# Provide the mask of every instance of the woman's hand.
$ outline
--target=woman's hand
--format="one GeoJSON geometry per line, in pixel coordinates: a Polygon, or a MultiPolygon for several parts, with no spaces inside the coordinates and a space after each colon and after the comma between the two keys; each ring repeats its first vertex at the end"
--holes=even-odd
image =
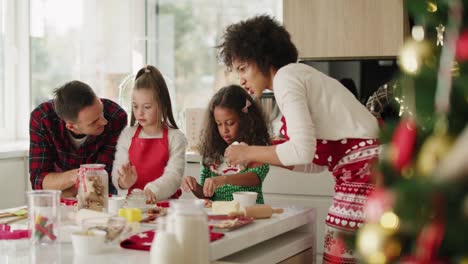
{"type": "Polygon", "coordinates": [[[147,189],[146,190],[145,188],[144,193],[146,197],[146,203],[149,204],[155,204],[157,201],[155,196],[151,190],[147,189]]]}
{"type": "Polygon", "coordinates": [[[249,147],[246,143],[242,142],[242,143],[235,145],[231,144],[228,148],[226,148],[224,155],[227,160],[227,163],[232,166],[238,165],[245,166],[251,162],[247,158],[246,152],[248,152],[248,147],[249,147]]]}
{"type": "Polygon", "coordinates": [[[129,163],[122,165],[121,169],[117,171],[117,172],[119,176],[118,183],[120,187],[124,189],[128,189],[136,183],[137,179],[137,174],[135,166],[134,166],[129,163]]]}
{"type": "Polygon", "coordinates": [[[195,178],[191,176],[185,176],[182,180],[181,188],[186,192],[190,192],[196,190],[197,182],[195,178]]]}
{"type": "Polygon", "coordinates": [[[227,176],[223,175],[222,176],[218,176],[213,178],[206,178],[203,187],[203,193],[205,197],[212,197],[216,189],[226,184],[226,180],[227,176]]]}

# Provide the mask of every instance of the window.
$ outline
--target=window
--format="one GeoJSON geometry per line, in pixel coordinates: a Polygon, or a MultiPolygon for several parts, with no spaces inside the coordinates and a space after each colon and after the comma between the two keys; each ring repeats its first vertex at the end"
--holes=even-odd
{"type": "Polygon", "coordinates": [[[165,77],[171,93],[174,114],[178,124],[183,126],[184,110],[188,107],[205,107],[214,91],[234,79],[227,79],[224,68],[217,61],[215,48],[225,27],[230,24],[257,14],[271,14],[281,20],[281,0],[260,0],[256,1],[244,0],[232,1],[226,0],[120,0],[30,0],[30,22],[31,108],[51,98],[53,90],[68,81],[76,79],[86,82],[101,96],[111,99],[119,103],[128,111],[130,107],[129,101],[133,74],[145,64],[152,64],[159,68],[165,77]]]}
{"type": "Polygon", "coordinates": [[[215,0],[135,0],[102,0],[98,1],[82,0],[31,0],[31,26],[31,63],[32,105],[34,106],[50,98],[53,89],[71,79],[79,79],[90,84],[102,96],[117,100],[119,95],[118,86],[125,76],[137,70],[146,63],[153,64],[159,68],[166,77],[174,98],[176,115],[180,116],[184,108],[205,106],[212,92],[216,89],[224,72],[223,68],[217,63],[215,46],[224,28],[229,24],[254,15],[268,13],[279,17],[281,12],[280,0],[241,1],[215,0]]]}
{"type": "Polygon", "coordinates": [[[5,63],[4,59],[5,49],[5,23],[4,19],[6,15],[4,11],[4,4],[3,0],[0,0],[0,31],[0,86],[0,114],[0,128],[4,128],[5,126],[5,117],[4,113],[6,113],[5,102],[5,63]]]}
{"type": "Polygon", "coordinates": [[[31,85],[32,108],[51,98],[54,89],[71,80],[79,80],[87,83],[96,91],[99,96],[118,101],[118,87],[121,80],[132,72],[134,63],[139,67],[144,64],[144,60],[137,60],[135,54],[142,53],[138,49],[144,41],[145,15],[145,0],[67,0],[30,0],[31,85]]]}
{"type": "Polygon", "coordinates": [[[260,0],[256,1],[242,0],[235,1],[227,0],[158,0],[154,7],[148,8],[148,16],[147,25],[149,40],[147,62],[157,66],[165,76],[172,93],[171,97],[173,101],[173,110],[178,123],[182,123],[185,108],[202,108],[206,107],[213,93],[228,83],[237,82],[232,76],[226,75],[224,67],[218,63],[216,46],[226,26],[244,19],[260,14],[270,14],[281,20],[282,6],[282,0],[260,0]]]}
{"type": "Polygon", "coordinates": [[[14,69],[16,62],[15,51],[14,20],[15,19],[14,12],[14,0],[0,0],[0,140],[9,140],[14,138],[15,124],[14,120],[15,118],[15,104],[13,103],[14,93],[13,86],[14,88],[14,69]]]}

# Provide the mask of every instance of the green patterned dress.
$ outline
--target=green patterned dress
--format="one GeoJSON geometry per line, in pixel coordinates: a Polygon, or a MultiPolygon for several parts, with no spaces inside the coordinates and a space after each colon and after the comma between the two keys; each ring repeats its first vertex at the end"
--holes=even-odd
{"type": "MultiPolygon", "coordinates": [[[[269,167],[268,163],[263,165],[258,167],[252,168],[246,168],[238,173],[253,172],[258,176],[260,180],[260,184],[255,186],[243,186],[233,185],[227,184],[216,189],[211,199],[213,201],[232,201],[233,197],[232,193],[242,191],[258,192],[256,204],[264,204],[262,189],[262,184],[265,178],[269,171],[269,167]]],[[[203,186],[206,178],[221,176],[216,173],[210,170],[210,168],[202,165],[201,170],[201,177],[200,175],[201,186],[203,186]]]]}

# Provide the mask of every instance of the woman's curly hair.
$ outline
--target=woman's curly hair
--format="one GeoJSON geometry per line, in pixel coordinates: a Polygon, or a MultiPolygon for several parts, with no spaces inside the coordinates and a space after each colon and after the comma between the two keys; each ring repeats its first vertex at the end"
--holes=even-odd
{"type": "Polygon", "coordinates": [[[222,43],[217,46],[219,50],[219,56],[227,67],[232,70],[233,60],[247,61],[251,61],[255,62],[264,75],[269,75],[271,65],[276,70],[290,63],[297,62],[298,57],[298,53],[297,49],[291,40],[290,35],[284,27],[279,24],[275,19],[267,15],[260,15],[228,26],[222,36],[222,43]]]}
{"type": "Polygon", "coordinates": [[[206,113],[204,129],[202,135],[198,148],[202,157],[202,161],[205,166],[209,166],[210,163],[220,163],[224,155],[224,151],[228,146],[219,133],[217,125],[214,116],[214,109],[217,107],[229,109],[235,112],[239,117],[239,128],[237,137],[233,140],[240,142],[244,142],[250,145],[260,145],[262,146],[271,145],[271,141],[264,113],[258,103],[241,87],[237,85],[230,85],[220,89],[212,98],[206,113]],[[245,113],[241,110],[245,107],[248,100],[251,104],[245,113]]]}

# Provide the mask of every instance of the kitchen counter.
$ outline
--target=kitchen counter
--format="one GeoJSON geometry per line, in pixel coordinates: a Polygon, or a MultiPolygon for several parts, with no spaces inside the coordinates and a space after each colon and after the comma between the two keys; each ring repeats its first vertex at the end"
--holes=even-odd
{"type": "MultiPolygon", "coordinates": [[[[292,171],[282,168],[274,166],[270,166],[270,170],[263,183],[262,190],[265,203],[277,205],[281,207],[289,207],[294,206],[304,208],[314,208],[316,217],[315,221],[315,244],[317,245],[315,253],[316,263],[321,263],[323,258],[324,232],[325,219],[328,211],[332,203],[333,197],[333,193],[334,179],[332,174],[328,170],[318,173],[307,173],[292,171]]],[[[200,163],[187,163],[185,175],[189,175],[199,179],[200,171],[200,163]]],[[[192,193],[187,193],[183,192],[182,198],[190,198],[194,197],[192,193]]]]}
{"type": "Polygon", "coordinates": [[[0,159],[16,158],[21,157],[21,158],[26,157],[27,157],[29,149],[29,141],[25,140],[21,140],[23,141],[0,141],[0,159]]]}
{"type": "MultiPolygon", "coordinates": [[[[247,226],[226,233],[225,237],[210,244],[210,248],[212,263],[222,264],[247,263],[279,263],[305,251],[315,254],[315,232],[314,228],[316,216],[314,209],[306,209],[294,207],[285,208],[284,214],[276,215],[269,219],[260,219],[247,226]]],[[[68,243],[63,243],[51,246],[40,246],[15,250],[8,250],[0,247],[0,263],[22,264],[37,263],[66,264],[71,263],[75,264],[104,263],[149,263],[149,252],[124,249],[117,246],[109,247],[101,254],[82,257],[74,256],[72,245],[68,243]]],[[[298,262],[301,263],[314,263],[314,258],[309,258],[308,262],[298,262]]]]}

